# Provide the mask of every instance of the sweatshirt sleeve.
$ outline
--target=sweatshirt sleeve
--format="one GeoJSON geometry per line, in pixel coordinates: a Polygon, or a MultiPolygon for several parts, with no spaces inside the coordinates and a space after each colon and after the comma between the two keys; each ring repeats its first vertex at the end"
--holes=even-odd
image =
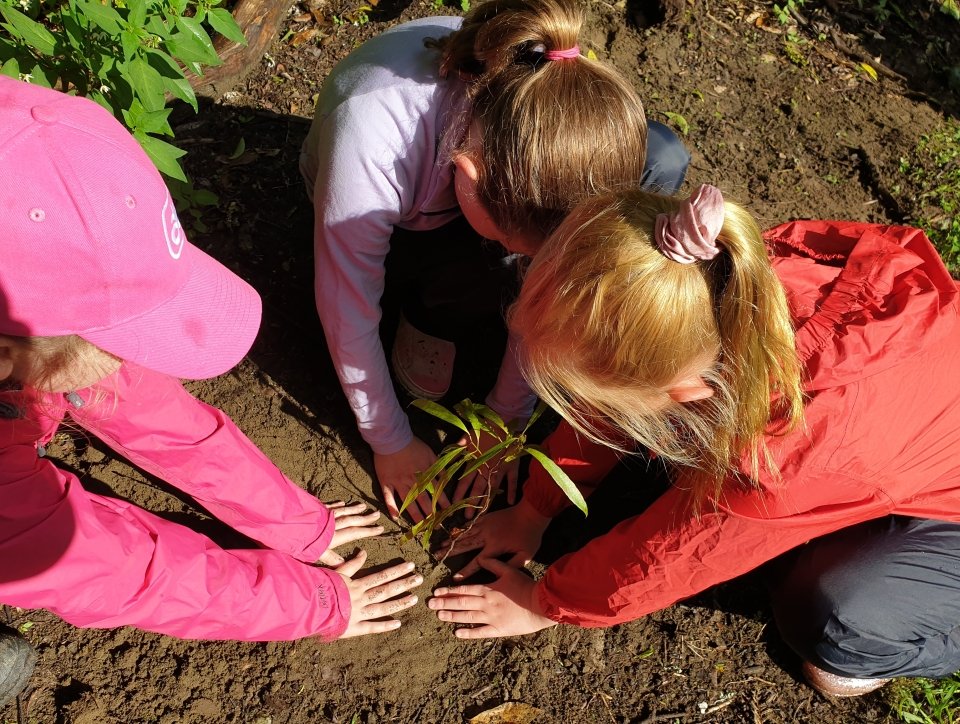
{"type": "MultiPolygon", "coordinates": [[[[379,333],[381,314],[380,303],[385,284],[385,262],[394,225],[403,217],[406,190],[415,180],[393,178],[402,171],[401,160],[412,152],[399,130],[386,122],[371,124],[370,118],[392,118],[390,107],[369,107],[378,101],[365,96],[344,102],[316,122],[311,137],[317,165],[313,199],[315,215],[314,243],[316,303],[333,363],[364,440],[379,454],[394,454],[410,443],[413,437],[408,419],[396,396],[379,333]]],[[[388,90],[383,90],[377,98],[389,98],[388,90]]]]}
{"type": "Polygon", "coordinates": [[[537,399],[521,373],[518,352],[519,339],[512,331],[509,335],[503,359],[494,388],[486,398],[486,404],[500,415],[503,420],[508,421],[514,420],[524,423],[531,417],[537,399]]]}
{"type": "Polygon", "coordinates": [[[691,512],[685,494],[672,487],[642,514],[626,521],[574,553],[566,555],[550,567],[537,586],[538,601],[545,615],[556,621],[587,627],[602,627],[637,619],[751,570],[798,545],[856,523],[889,514],[894,506],[886,496],[840,474],[819,474],[798,482],[804,488],[823,491],[820,502],[806,508],[787,512],[775,494],[749,490],[732,496],[726,503],[698,516],[691,512]]]}
{"type": "Polygon", "coordinates": [[[225,413],[192,397],[176,379],[125,362],[118,372],[92,388],[79,392],[84,406],[70,411],[74,420],[134,464],[189,494],[215,517],[263,545],[311,564],[328,548],[334,532],[335,518],[321,502],[285,477],[225,413]]]}
{"type": "MultiPolygon", "coordinates": [[[[561,422],[557,428],[547,439],[542,446],[547,455],[562,468],[577,486],[586,498],[591,494],[622,457],[621,453],[593,442],[581,436],[567,422],[561,422]]],[[[531,504],[538,513],[549,518],[554,517],[571,504],[563,491],[553,480],[540,463],[533,461],[530,466],[529,477],[524,484],[523,493],[524,500],[531,504]]]]}
{"type": "Polygon", "coordinates": [[[75,476],[40,458],[32,445],[20,445],[3,449],[0,488],[0,600],[9,605],[48,609],[74,625],[85,627],[112,627],[126,625],[184,638],[252,640],[287,640],[317,635],[331,640],[344,632],[349,618],[349,595],[341,577],[333,571],[304,564],[281,552],[265,550],[224,551],[204,536],[124,502],[87,493],[75,476]]]}

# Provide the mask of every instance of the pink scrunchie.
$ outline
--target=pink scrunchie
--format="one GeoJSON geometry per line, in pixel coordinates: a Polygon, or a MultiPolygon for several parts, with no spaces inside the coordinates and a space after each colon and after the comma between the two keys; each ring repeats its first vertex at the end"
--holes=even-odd
{"type": "Polygon", "coordinates": [[[685,202],[679,210],[671,214],[662,213],[656,217],[655,240],[659,249],[667,258],[682,264],[690,264],[700,260],[711,260],[720,253],[720,247],[715,243],[724,223],[724,203],[722,194],[718,188],[704,184],[685,202]]]}
{"type": "Polygon", "coordinates": [[[575,45],[567,49],[557,50],[550,50],[545,52],[545,56],[547,60],[554,61],[565,59],[572,59],[578,57],[580,54],[580,50],[579,45],[575,45]]]}

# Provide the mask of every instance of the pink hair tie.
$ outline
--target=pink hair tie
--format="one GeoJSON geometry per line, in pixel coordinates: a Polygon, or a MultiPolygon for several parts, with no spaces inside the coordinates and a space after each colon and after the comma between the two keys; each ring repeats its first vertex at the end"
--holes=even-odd
{"type": "Polygon", "coordinates": [[[545,56],[548,60],[553,61],[577,58],[580,54],[580,50],[579,45],[575,45],[567,49],[559,50],[550,50],[545,52],[545,56]]]}
{"type": "Polygon", "coordinates": [[[704,184],[689,199],[685,201],[679,210],[671,214],[662,213],[656,217],[655,238],[658,248],[667,258],[682,264],[690,264],[700,260],[711,260],[721,252],[716,242],[724,221],[724,201],[719,188],[704,184]]]}

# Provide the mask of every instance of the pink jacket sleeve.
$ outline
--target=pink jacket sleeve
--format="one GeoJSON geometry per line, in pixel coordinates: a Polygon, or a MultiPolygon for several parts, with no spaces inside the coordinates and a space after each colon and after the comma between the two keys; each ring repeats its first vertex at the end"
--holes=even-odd
{"type": "Polygon", "coordinates": [[[332,640],[345,631],[350,611],[349,594],[341,577],[333,571],[308,565],[325,549],[332,535],[332,516],[320,503],[285,479],[223,413],[192,398],[176,380],[127,365],[98,388],[84,391],[81,396],[88,404],[73,412],[75,419],[137,464],[197,497],[211,512],[252,537],[278,550],[224,550],[202,535],[122,501],[86,493],[75,476],[38,457],[35,442],[40,437],[27,420],[10,421],[3,428],[12,432],[0,447],[0,597],[6,604],[51,610],[75,625],[90,627],[132,626],[184,638],[255,640],[287,640],[316,635],[332,640]]]}
{"type": "Polygon", "coordinates": [[[184,638],[252,640],[286,640],[315,635],[332,639],[344,632],[349,614],[349,598],[339,574],[300,562],[283,553],[266,550],[225,551],[197,532],[162,519],[125,502],[86,493],[75,476],[40,458],[31,444],[3,450],[0,487],[0,600],[9,605],[48,609],[78,627],[110,627],[126,625],[184,638]]]}
{"type": "Polygon", "coordinates": [[[192,496],[215,517],[263,545],[312,564],[328,547],[334,531],[334,518],[327,508],[314,497],[290,481],[235,425],[225,413],[192,397],[177,380],[125,362],[117,374],[80,394],[86,405],[69,411],[74,420],[131,462],[192,496]]]}

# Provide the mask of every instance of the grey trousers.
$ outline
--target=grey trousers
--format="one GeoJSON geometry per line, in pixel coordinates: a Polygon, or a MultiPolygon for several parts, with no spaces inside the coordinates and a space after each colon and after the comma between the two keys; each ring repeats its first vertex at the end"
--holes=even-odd
{"type": "Polygon", "coordinates": [[[815,540],[784,555],[772,566],[771,592],[776,622],[786,642],[804,659],[834,674],[860,678],[913,677],[941,678],[960,671],[960,524],[898,516],[890,516],[853,526],[815,540]]]}

